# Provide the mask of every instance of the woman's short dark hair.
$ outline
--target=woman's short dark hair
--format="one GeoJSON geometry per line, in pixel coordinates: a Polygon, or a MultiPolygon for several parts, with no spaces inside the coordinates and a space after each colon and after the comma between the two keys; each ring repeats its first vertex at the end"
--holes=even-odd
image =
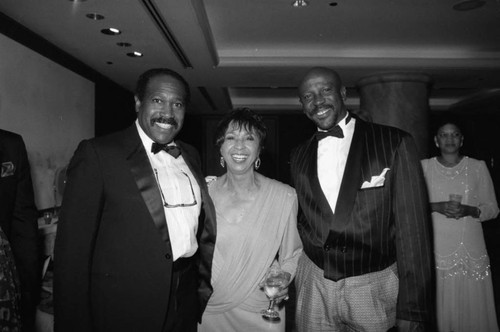
{"type": "Polygon", "coordinates": [[[140,101],[143,101],[146,91],[147,86],[150,80],[156,77],[166,75],[164,76],[169,76],[174,78],[178,80],[182,84],[185,91],[185,102],[188,103],[190,99],[190,90],[189,85],[185,79],[178,73],[170,69],[166,68],[153,68],[155,69],[150,69],[145,72],[139,76],[136,86],[135,94],[140,101]]]}
{"type": "Polygon", "coordinates": [[[464,125],[460,117],[455,115],[445,115],[437,118],[434,122],[434,124],[432,130],[432,135],[435,136],[438,134],[439,129],[443,127],[445,125],[450,124],[454,125],[459,129],[463,136],[465,136],[464,133],[464,125]]]}
{"type": "Polygon", "coordinates": [[[267,129],[261,117],[248,108],[240,108],[242,109],[237,109],[230,112],[218,123],[215,133],[214,142],[216,146],[220,149],[224,141],[226,132],[230,124],[234,124],[239,129],[243,128],[249,132],[254,132],[259,138],[260,149],[262,150],[264,147],[267,134],[267,129]]]}

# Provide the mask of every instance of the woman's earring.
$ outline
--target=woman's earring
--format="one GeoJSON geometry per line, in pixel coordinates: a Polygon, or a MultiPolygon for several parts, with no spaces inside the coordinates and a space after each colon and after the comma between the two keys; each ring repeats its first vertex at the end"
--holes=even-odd
{"type": "Polygon", "coordinates": [[[261,162],[260,158],[258,158],[255,162],[254,166],[255,170],[258,170],[260,168],[261,162]]]}
{"type": "Polygon", "coordinates": [[[222,168],[225,168],[225,162],[223,157],[221,155],[220,160],[220,164],[222,168]]]}

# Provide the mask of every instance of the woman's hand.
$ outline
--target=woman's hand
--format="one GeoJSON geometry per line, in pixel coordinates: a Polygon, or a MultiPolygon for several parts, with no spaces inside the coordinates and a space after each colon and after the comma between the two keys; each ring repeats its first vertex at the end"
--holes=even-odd
{"type": "Polygon", "coordinates": [[[474,218],[479,218],[480,214],[480,210],[477,207],[461,204],[455,201],[443,201],[439,202],[431,203],[431,208],[432,212],[437,212],[442,214],[449,218],[459,219],[467,216],[471,216],[474,218]]]}
{"type": "Polygon", "coordinates": [[[459,205],[461,204],[454,201],[441,201],[443,202],[439,202],[431,203],[431,208],[432,212],[437,212],[444,215],[449,218],[456,218],[456,216],[459,212],[459,205]]]}
{"type": "Polygon", "coordinates": [[[479,218],[481,212],[479,208],[477,207],[467,205],[459,204],[459,207],[457,208],[458,212],[455,214],[455,218],[458,219],[463,217],[470,216],[474,218],[479,218]]]}
{"type": "Polygon", "coordinates": [[[284,272],[286,277],[287,282],[286,284],[276,296],[275,298],[275,302],[278,304],[282,302],[280,301],[286,300],[284,301],[288,300],[289,296],[288,295],[288,287],[291,281],[291,274],[287,272],[284,272]]]}

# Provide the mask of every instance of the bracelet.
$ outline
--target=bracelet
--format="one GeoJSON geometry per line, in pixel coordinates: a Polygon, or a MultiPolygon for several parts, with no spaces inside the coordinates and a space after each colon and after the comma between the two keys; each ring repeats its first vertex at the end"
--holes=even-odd
{"type": "Polygon", "coordinates": [[[480,217],[481,211],[478,207],[474,208],[476,209],[476,216],[477,214],[476,218],[479,218],[480,217]]]}

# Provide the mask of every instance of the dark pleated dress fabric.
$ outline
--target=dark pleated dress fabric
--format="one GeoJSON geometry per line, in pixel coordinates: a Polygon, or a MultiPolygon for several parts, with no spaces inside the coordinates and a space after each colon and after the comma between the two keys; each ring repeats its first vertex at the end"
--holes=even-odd
{"type": "Polygon", "coordinates": [[[19,312],[20,295],[19,291],[20,287],[18,276],[11,248],[6,236],[0,227],[0,331],[5,332],[14,332],[21,331],[21,324],[19,312]]]}

